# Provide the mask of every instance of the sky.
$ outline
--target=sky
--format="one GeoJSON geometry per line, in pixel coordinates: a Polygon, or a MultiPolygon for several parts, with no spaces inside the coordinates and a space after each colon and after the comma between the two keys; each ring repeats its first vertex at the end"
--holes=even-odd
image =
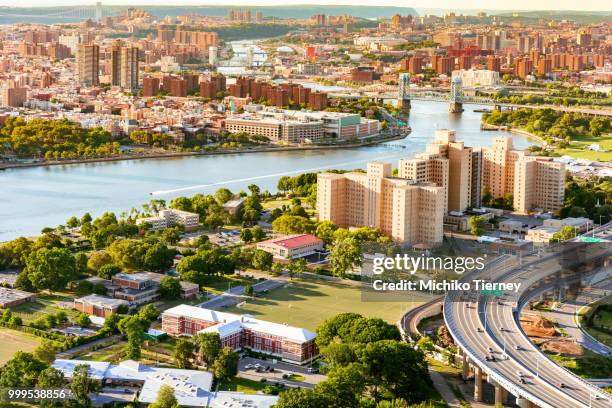
{"type": "MultiPolygon", "coordinates": [[[[612,10],[612,4],[607,0],[495,0],[438,0],[434,2],[430,0],[412,0],[408,1],[390,0],[250,0],[233,0],[230,5],[246,5],[253,7],[260,5],[316,4],[343,5],[371,5],[398,6],[420,8],[463,9],[483,9],[490,10],[494,9],[507,10],[579,10],[584,11],[588,10],[607,11],[612,10]]],[[[223,1],[217,0],[102,0],[102,4],[137,5],[229,5],[223,1]]],[[[19,1],[13,0],[0,0],[0,6],[47,6],[70,5],[94,5],[96,0],[23,0],[19,1]]]]}

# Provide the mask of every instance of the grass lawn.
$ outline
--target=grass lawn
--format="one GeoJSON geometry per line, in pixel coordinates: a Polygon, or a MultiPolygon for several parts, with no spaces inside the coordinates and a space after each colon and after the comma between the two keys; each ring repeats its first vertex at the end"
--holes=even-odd
{"type": "Polygon", "coordinates": [[[64,310],[69,316],[76,315],[77,312],[70,309],[63,309],[58,306],[60,302],[70,302],[71,304],[76,295],[72,295],[65,293],[55,293],[51,295],[43,294],[35,298],[33,301],[24,303],[11,308],[11,311],[16,315],[22,318],[25,322],[29,322],[47,314],[54,314],[61,310],[64,310]]]}
{"type": "Polygon", "coordinates": [[[305,381],[305,377],[301,375],[297,374],[292,374],[288,376],[287,380],[297,382],[301,382],[305,381]]]}
{"type": "Polygon", "coordinates": [[[223,382],[219,384],[219,391],[229,391],[240,392],[248,394],[255,394],[259,391],[264,389],[268,384],[252,380],[239,377],[234,377],[233,379],[223,382]]]}
{"type": "Polygon", "coordinates": [[[273,199],[275,200],[270,200],[262,202],[262,207],[267,210],[267,209],[271,209],[279,207],[281,207],[284,205],[290,206],[291,204],[292,199],[273,199]]]}
{"type": "Polygon", "coordinates": [[[405,311],[421,303],[420,298],[413,302],[402,301],[362,302],[360,287],[344,285],[330,282],[321,282],[310,280],[295,279],[292,283],[271,291],[252,300],[248,300],[246,304],[239,308],[231,307],[222,310],[229,312],[250,314],[257,318],[313,330],[327,318],[339,313],[348,312],[358,313],[366,316],[379,317],[394,325],[405,311]]]}
{"type": "Polygon", "coordinates": [[[604,135],[597,137],[595,137],[584,135],[573,140],[568,148],[560,149],[555,149],[555,151],[561,155],[568,155],[573,157],[587,159],[587,160],[608,161],[612,160],[612,135],[604,135]],[[591,144],[598,144],[602,149],[609,150],[608,152],[598,152],[584,149],[591,144]]]}
{"type": "Polygon", "coordinates": [[[30,352],[37,348],[41,341],[40,338],[30,334],[19,331],[6,328],[0,328],[0,365],[3,365],[12,358],[15,352],[20,351],[30,352]]]}
{"type": "Polygon", "coordinates": [[[227,275],[225,276],[210,276],[206,278],[206,281],[202,287],[206,290],[211,292],[218,293],[225,292],[231,287],[248,284],[252,284],[258,281],[255,279],[248,278],[244,276],[227,275]]]}
{"type": "Polygon", "coordinates": [[[569,357],[547,354],[550,358],[577,375],[584,378],[608,378],[612,370],[612,359],[597,354],[586,350],[585,356],[579,357],[569,357]]]}

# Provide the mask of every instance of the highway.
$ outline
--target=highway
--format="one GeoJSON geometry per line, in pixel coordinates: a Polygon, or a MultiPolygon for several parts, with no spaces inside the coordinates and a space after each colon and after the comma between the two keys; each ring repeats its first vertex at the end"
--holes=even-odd
{"type": "MultiPolygon", "coordinates": [[[[473,364],[479,367],[494,380],[511,393],[528,400],[541,407],[582,407],[609,408],[611,403],[610,396],[561,367],[544,355],[524,334],[518,322],[517,315],[525,302],[517,296],[506,294],[500,299],[475,293],[449,292],[445,298],[444,313],[446,324],[455,341],[467,355],[473,364]],[[486,361],[485,356],[494,355],[496,361],[486,361]],[[522,384],[518,372],[524,374],[522,384]]],[[[560,253],[544,254],[538,252],[522,258],[503,259],[483,271],[479,276],[495,282],[522,282],[523,291],[537,283],[548,283],[546,277],[557,272],[560,268],[560,253]]]]}

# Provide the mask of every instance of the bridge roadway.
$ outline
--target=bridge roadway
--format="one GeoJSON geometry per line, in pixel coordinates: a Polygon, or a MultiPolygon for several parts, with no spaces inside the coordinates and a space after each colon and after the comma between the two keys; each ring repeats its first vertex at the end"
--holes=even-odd
{"type": "MultiPolygon", "coordinates": [[[[466,303],[466,294],[461,292],[452,292],[446,295],[444,306],[444,318],[449,331],[471,364],[475,366],[476,398],[480,400],[482,393],[482,374],[487,375],[496,389],[496,402],[502,402],[504,389],[516,396],[518,405],[522,407],[530,407],[530,402],[542,408],[589,407],[599,408],[610,407],[610,395],[605,393],[561,367],[541,353],[523,333],[515,316],[515,303],[519,298],[501,300],[475,294],[466,303]],[[521,383],[518,375],[519,371],[525,374],[525,384],[521,383]],[[496,357],[495,361],[485,361],[485,356],[491,354],[496,357]],[[489,354],[489,348],[494,352],[489,354]],[[508,358],[502,359],[505,354],[508,358]],[[559,387],[562,382],[565,386],[559,387]]],[[[515,258],[511,260],[505,259],[482,272],[479,277],[496,282],[523,282],[523,288],[528,288],[534,283],[541,281],[542,277],[559,271],[559,254],[555,253],[543,256],[539,253],[533,253],[520,260],[515,258]]],[[[610,228],[612,224],[608,224],[604,229],[610,228]]]]}
{"type": "MultiPolygon", "coordinates": [[[[570,106],[542,105],[527,105],[499,102],[490,98],[473,96],[463,96],[458,102],[465,104],[471,104],[495,106],[517,109],[523,108],[530,109],[551,109],[556,111],[580,113],[586,115],[612,117],[612,109],[593,109],[570,106]]],[[[331,92],[332,95],[339,98],[352,99],[366,98],[373,99],[394,100],[398,98],[398,92],[361,92],[357,93],[335,92],[331,92]]],[[[450,102],[449,93],[437,92],[430,90],[428,91],[417,91],[410,94],[410,100],[434,101],[443,102],[450,102]]]]}

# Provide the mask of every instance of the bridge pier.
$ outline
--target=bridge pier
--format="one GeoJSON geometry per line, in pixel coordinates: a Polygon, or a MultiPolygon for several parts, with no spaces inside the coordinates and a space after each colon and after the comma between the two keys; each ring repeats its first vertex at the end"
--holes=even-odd
{"type": "Polygon", "coordinates": [[[483,396],[482,371],[482,369],[478,366],[476,366],[475,369],[474,382],[475,380],[474,391],[474,400],[478,402],[482,402],[483,396]]]}
{"type": "Polygon", "coordinates": [[[502,109],[501,110],[501,105],[496,105],[498,104],[494,105],[494,110],[497,111],[501,111],[502,109]]]}
{"type": "Polygon", "coordinates": [[[400,109],[400,113],[403,115],[407,116],[410,114],[411,108],[411,100],[409,99],[398,99],[398,108],[400,109]]]}
{"type": "Polygon", "coordinates": [[[469,376],[469,370],[470,372],[468,358],[464,352],[462,352],[462,377],[465,381],[469,376]]]}
{"type": "Polygon", "coordinates": [[[452,100],[449,104],[449,113],[450,113],[454,114],[463,112],[463,104],[460,102],[452,102],[452,100]]]}
{"type": "Polygon", "coordinates": [[[521,408],[532,408],[534,405],[528,400],[524,398],[520,397],[516,397],[516,404],[521,408]]]}
{"type": "Polygon", "coordinates": [[[494,384],[495,388],[495,406],[501,406],[505,403],[507,395],[507,393],[505,389],[500,385],[496,383],[494,384]]]}

